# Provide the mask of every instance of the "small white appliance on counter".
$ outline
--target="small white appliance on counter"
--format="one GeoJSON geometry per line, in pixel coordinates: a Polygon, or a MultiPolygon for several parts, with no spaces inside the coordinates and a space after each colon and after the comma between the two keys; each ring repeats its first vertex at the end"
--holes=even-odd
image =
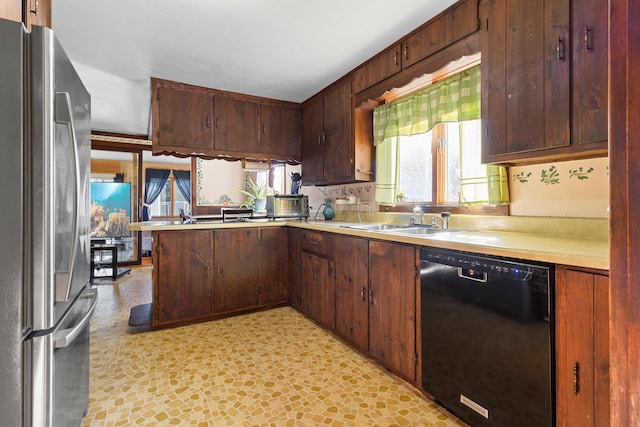
{"type": "Polygon", "coordinates": [[[16,427],[79,427],[88,406],[89,380],[89,325],[97,300],[96,290],[90,288],[90,215],[90,97],[68,58],[50,29],[35,26],[29,34],[21,23],[0,19],[0,139],[3,151],[0,161],[0,190],[4,209],[1,226],[0,269],[0,340],[2,344],[0,405],[1,425],[16,427]]]}

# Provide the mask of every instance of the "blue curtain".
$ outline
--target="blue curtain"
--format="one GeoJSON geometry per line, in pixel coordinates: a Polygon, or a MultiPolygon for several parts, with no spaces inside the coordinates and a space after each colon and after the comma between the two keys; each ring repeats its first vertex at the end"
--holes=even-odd
{"type": "Polygon", "coordinates": [[[190,172],[181,170],[173,170],[173,174],[177,185],[179,190],[188,202],[191,203],[191,199],[190,176],[190,172]]]}
{"type": "Polygon", "coordinates": [[[155,201],[160,194],[170,174],[170,170],[162,170],[147,168],[145,175],[145,186],[144,201],[142,215],[142,220],[147,221],[150,219],[149,210],[150,205],[155,201]]]}

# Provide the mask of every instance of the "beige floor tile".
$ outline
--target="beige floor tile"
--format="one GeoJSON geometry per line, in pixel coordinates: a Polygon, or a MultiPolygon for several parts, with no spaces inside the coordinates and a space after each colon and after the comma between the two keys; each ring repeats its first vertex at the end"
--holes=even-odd
{"type": "Polygon", "coordinates": [[[115,282],[105,281],[98,284],[99,302],[92,322],[90,407],[82,426],[184,426],[207,427],[246,426],[311,426],[348,427],[431,426],[444,427],[465,425],[411,387],[350,348],[290,307],[265,311],[199,324],[151,332],[140,332],[127,326],[130,307],[151,301],[151,267],[140,267],[115,282]]]}

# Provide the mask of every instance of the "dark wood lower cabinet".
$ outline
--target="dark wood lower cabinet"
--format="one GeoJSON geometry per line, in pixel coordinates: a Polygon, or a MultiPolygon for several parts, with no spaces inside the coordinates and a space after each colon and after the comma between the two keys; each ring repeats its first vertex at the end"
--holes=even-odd
{"type": "Polygon", "coordinates": [[[287,230],[281,227],[259,228],[259,286],[258,290],[260,298],[260,305],[273,305],[287,302],[288,298],[288,284],[287,282],[289,275],[287,241],[287,230]]]}
{"type": "Polygon", "coordinates": [[[287,230],[282,227],[247,227],[211,230],[167,231],[154,232],[153,271],[153,327],[163,327],[206,320],[243,311],[286,303],[288,298],[288,283],[287,230]]]}
{"type": "Polygon", "coordinates": [[[214,254],[213,243],[213,233],[207,229],[201,231],[179,232],[170,231],[154,233],[153,264],[153,327],[193,320],[211,315],[213,311],[213,275],[212,271],[214,254]]]}
{"type": "Polygon", "coordinates": [[[335,285],[336,290],[335,317],[336,334],[360,350],[366,353],[369,349],[369,259],[369,243],[368,239],[345,236],[336,236],[335,255],[336,278],[335,285]]]}
{"type": "Polygon", "coordinates": [[[258,228],[246,228],[244,229],[232,229],[218,230],[214,231],[216,252],[215,261],[215,281],[214,290],[215,312],[222,313],[258,306],[259,300],[259,288],[258,284],[259,272],[258,243],[258,228]]]}
{"type": "Polygon", "coordinates": [[[556,316],[555,326],[556,352],[556,395],[557,427],[567,427],[608,426],[610,414],[609,403],[609,324],[609,279],[606,272],[581,271],[581,270],[558,266],[556,270],[555,296],[556,316]]]}
{"type": "Polygon", "coordinates": [[[416,250],[413,246],[377,241],[370,241],[369,249],[369,353],[389,370],[414,383],[416,382],[417,361],[416,336],[416,305],[417,267],[416,250]]]}
{"type": "Polygon", "coordinates": [[[334,330],[335,314],[335,264],[333,260],[304,251],[302,251],[301,258],[301,309],[318,322],[322,326],[332,331],[334,330]]]}

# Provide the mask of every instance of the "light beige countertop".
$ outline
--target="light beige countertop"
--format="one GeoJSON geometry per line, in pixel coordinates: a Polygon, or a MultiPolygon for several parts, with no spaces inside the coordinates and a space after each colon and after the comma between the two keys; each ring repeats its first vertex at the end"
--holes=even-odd
{"type": "MultiPolygon", "coordinates": [[[[417,236],[394,233],[353,229],[344,227],[358,222],[311,220],[307,221],[295,220],[279,221],[254,220],[243,222],[230,222],[214,221],[183,224],[177,221],[156,221],[133,223],[128,227],[135,231],[155,231],[208,229],[285,226],[321,231],[333,232],[348,235],[424,246],[428,246],[536,261],[605,270],[609,270],[609,243],[606,230],[602,232],[599,227],[607,223],[600,221],[579,220],[573,221],[559,219],[549,225],[539,220],[526,221],[516,220],[517,227],[503,225],[507,221],[514,221],[491,217],[480,220],[464,218],[452,222],[451,226],[456,231],[417,236]]],[[[391,222],[385,217],[381,222],[391,222]]]]}

